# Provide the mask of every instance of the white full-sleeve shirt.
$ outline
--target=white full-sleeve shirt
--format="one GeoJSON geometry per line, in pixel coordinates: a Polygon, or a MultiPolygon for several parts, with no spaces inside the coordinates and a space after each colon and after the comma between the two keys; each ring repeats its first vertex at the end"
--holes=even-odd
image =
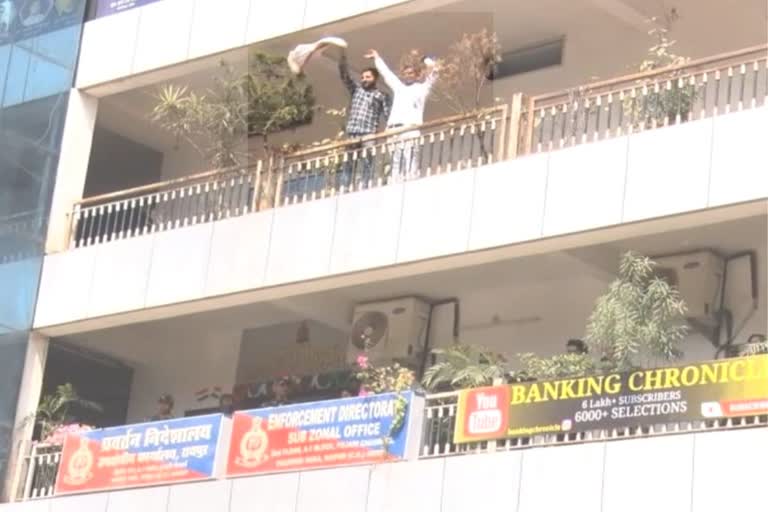
{"type": "Polygon", "coordinates": [[[396,125],[409,126],[419,125],[423,123],[426,100],[437,78],[437,71],[431,60],[425,60],[426,64],[431,67],[430,71],[424,81],[407,85],[402,82],[380,57],[375,57],[374,63],[388,87],[392,90],[393,100],[387,126],[391,127],[396,125]]]}

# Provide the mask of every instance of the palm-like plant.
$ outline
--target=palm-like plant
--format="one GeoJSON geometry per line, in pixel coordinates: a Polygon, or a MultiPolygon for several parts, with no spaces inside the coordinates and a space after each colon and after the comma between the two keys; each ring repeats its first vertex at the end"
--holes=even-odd
{"type": "Polygon", "coordinates": [[[439,361],[426,370],[422,379],[423,386],[430,391],[446,388],[457,389],[470,388],[491,385],[498,379],[504,379],[509,371],[506,359],[501,355],[480,347],[464,344],[457,344],[447,349],[436,349],[431,351],[438,356],[439,361]]]}
{"type": "Polygon", "coordinates": [[[70,382],[57,387],[54,393],[44,396],[41,400],[35,413],[28,417],[25,422],[32,421],[41,428],[40,438],[45,439],[58,428],[74,421],[70,414],[72,408],[86,409],[99,412],[103,409],[98,403],[83,399],[79,395],[74,387],[70,382]]]}

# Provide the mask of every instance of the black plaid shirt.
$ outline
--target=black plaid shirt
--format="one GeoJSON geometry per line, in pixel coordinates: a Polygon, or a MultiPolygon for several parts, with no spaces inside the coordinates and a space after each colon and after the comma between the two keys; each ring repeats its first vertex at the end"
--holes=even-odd
{"type": "Polygon", "coordinates": [[[339,63],[339,69],[342,81],[351,95],[351,100],[347,116],[346,131],[347,135],[357,136],[377,133],[380,122],[386,122],[391,107],[390,96],[377,89],[367,90],[353,80],[350,76],[346,58],[342,57],[339,63]]]}

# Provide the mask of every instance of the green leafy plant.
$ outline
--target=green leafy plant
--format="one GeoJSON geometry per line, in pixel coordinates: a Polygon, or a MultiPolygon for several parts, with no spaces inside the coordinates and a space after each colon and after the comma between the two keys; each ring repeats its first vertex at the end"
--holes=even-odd
{"type": "Polygon", "coordinates": [[[156,104],[150,116],[151,120],[180,139],[186,140],[204,156],[214,168],[226,168],[244,165],[250,154],[247,147],[248,137],[261,137],[263,147],[268,154],[279,152],[280,148],[271,146],[268,139],[272,134],[312,122],[315,109],[314,93],[303,75],[294,76],[283,58],[257,53],[250,55],[247,72],[240,73],[231,65],[222,60],[220,67],[220,74],[214,78],[214,86],[199,94],[186,86],[164,85],[156,96],[156,104]]]}
{"type": "Polygon", "coordinates": [[[156,97],[157,102],[150,116],[152,121],[173,134],[178,140],[183,139],[199,152],[213,168],[229,168],[245,164],[248,152],[243,149],[248,135],[247,112],[248,107],[247,92],[243,78],[236,75],[234,69],[223,61],[221,67],[221,75],[214,78],[214,86],[201,94],[191,90],[186,86],[166,85],[161,88],[156,97]]]}
{"type": "Polygon", "coordinates": [[[577,377],[604,372],[627,371],[635,368],[652,366],[655,361],[669,362],[678,359],[682,354],[680,345],[688,332],[685,316],[686,307],[678,291],[655,273],[656,263],[648,258],[633,252],[627,252],[621,258],[618,277],[610,285],[607,293],[597,299],[595,307],[588,320],[586,341],[589,349],[586,354],[561,354],[543,358],[532,353],[518,354],[521,369],[518,376],[543,380],[577,377]]]}
{"type": "Polygon", "coordinates": [[[588,322],[586,340],[590,347],[590,351],[604,369],[615,371],[625,371],[636,367],[649,366],[654,360],[671,361],[682,356],[680,345],[689,331],[685,320],[686,306],[678,291],[655,273],[656,262],[633,252],[626,252],[621,259],[618,278],[611,284],[607,293],[598,299],[588,322]]]}
{"type": "Polygon", "coordinates": [[[294,75],[290,70],[285,59],[279,56],[273,56],[261,53],[252,53],[249,60],[249,71],[244,78],[248,95],[248,108],[247,115],[248,131],[250,135],[261,137],[265,148],[269,146],[269,136],[274,133],[297,127],[311,122],[315,112],[315,99],[313,91],[303,75],[294,75]]]}
{"type": "Polygon", "coordinates": [[[35,413],[25,419],[24,424],[32,422],[40,428],[40,439],[48,439],[55,430],[75,422],[71,414],[72,409],[84,409],[98,412],[102,411],[101,404],[81,398],[72,384],[67,383],[56,387],[56,391],[42,398],[35,413]]]}
{"type": "MultiPolygon", "coordinates": [[[[666,69],[667,71],[651,78],[640,80],[637,85],[635,97],[625,97],[624,110],[637,127],[647,127],[676,122],[678,118],[683,121],[688,120],[699,91],[699,86],[689,82],[681,68],[689,62],[689,58],[675,54],[673,48],[677,42],[669,38],[669,29],[655,25],[647,34],[656,41],[648,50],[646,58],[640,63],[638,71],[643,73],[666,69]]],[[[656,19],[652,18],[647,22],[655,23],[656,19]]]]}
{"type": "Polygon", "coordinates": [[[184,139],[204,157],[214,169],[244,168],[252,154],[247,141],[252,137],[259,137],[268,162],[261,200],[266,207],[273,203],[277,187],[276,171],[278,167],[275,158],[294,150],[296,146],[270,144],[270,135],[312,122],[315,110],[315,99],[312,89],[303,75],[293,75],[284,58],[253,52],[249,58],[247,71],[240,73],[231,65],[222,60],[220,74],[214,78],[214,86],[199,94],[185,86],[165,85],[156,96],[156,104],[150,116],[151,120],[180,139],[184,139]]]}
{"type": "Polygon", "coordinates": [[[595,373],[597,366],[593,359],[587,354],[562,354],[549,357],[540,357],[532,353],[518,354],[518,356],[521,366],[520,375],[540,380],[551,380],[563,378],[577,377],[595,373]]]}
{"type": "Polygon", "coordinates": [[[456,344],[447,349],[436,349],[431,351],[440,359],[425,371],[421,382],[427,390],[434,391],[440,389],[458,389],[478,387],[491,385],[498,379],[504,379],[509,372],[507,362],[503,356],[481,347],[465,344],[456,344]]]}

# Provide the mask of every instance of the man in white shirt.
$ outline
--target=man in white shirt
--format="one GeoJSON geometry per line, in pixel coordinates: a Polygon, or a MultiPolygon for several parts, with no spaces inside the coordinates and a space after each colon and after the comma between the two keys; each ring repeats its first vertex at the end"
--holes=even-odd
{"type": "MultiPolygon", "coordinates": [[[[425,71],[422,77],[419,70],[411,66],[404,67],[401,71],[402,79],[397,77],[382,59],[376,50],[369,50],[365,58],[372,58],[378,71],[385,82],[392,91],[394,97],[387,124],[387,129],[400,129],[410,127],[417,127],[423,123],[425,105],[432,88],[437,79],[437,70],[436,63],[430,58],[424,58],[425,71]]],[[[394,182],[398,182],[419,176],[419,147],[418,140],[420,133],[418,129],[413,129],[397,135],[394,139],[396,141],[393,156],[391,175],[394,182]]]]}

